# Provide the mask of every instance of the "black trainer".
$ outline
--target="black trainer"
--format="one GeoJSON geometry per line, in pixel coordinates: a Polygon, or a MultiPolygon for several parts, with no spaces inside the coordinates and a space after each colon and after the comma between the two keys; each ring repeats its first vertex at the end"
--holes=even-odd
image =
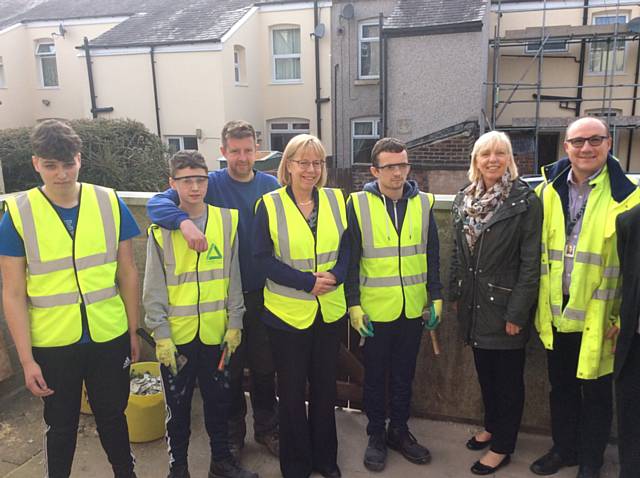
{"type": "Polygon", "coordinates": [[[188,470],[188,466],[186,465],[177,465],[179,466],[175,466],[171,467],[168,475],[167,478],[190,478],[190,474],[188,470]]]}
{"type": "Polygon", "coordinates": [[[258,474],[249,471],[241,467],[238,461],[231,457],[226,460],[217,462],[211,462],[210,469],[208,475],[209,478],[259,478],[258,474]]]}
{"type": "Polygon", "coordinates": [[[425,464],[431,462],[431,456],[429,450],[425,447],[419,444],[416,439],[408,430],[404,431],[397,431],[390,428],[387,437],[387,443],[388,447],[399,452],[409,461],[416,464],[425,464]]]}
{"type": "Polygon", "coordinates": [[[385,467],[387,454],[387,450],[385,434],[374,434],[369,436],[368,444],[365,453],[363,462],[366,469],[376,472],[382,471],[385,467]]]}
{"type": "Polygon", "coordinates": [[[277,429],[269,433],[259,435],[255,433],[254,437],[256,442],[265,446],[270,453],[277,458],[279,458],[279,433],[277,429]]]}

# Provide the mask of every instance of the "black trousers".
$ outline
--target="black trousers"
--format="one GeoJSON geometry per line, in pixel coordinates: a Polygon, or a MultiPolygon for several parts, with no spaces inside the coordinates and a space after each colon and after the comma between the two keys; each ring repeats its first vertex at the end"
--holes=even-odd
{"type": "Polygon", "coordinates": [[[620,473],[619,478],[640,478],[640,355],[640,336],[636,334],[628,354],[625,364],[616,381],[616,390],[618,421],[618,445],[620,465],[620,473]]]}
{"type": "Polygon", "coordinates": [[[280,431],[280,468],[284,478],[307,478],[313,470],[333,470],[337,465],[337,439],[335,415],[337,360],[340,342],[339,335],[343,320],[328,324],[323,322],[322,317],[318,314],[312,326],[305,330],[287,331],[268,326],[268,333],[271,341],[278,379],[280,431]],[[307,380],[309,384],[309,394],[308,415],[305,403],[305,393],[307,380]]]}
{"type": "Polygon", "coordinates": [[[254,434],[258,436],[272,433],[277,430],[278,426],[277,404],[275,386],[275,368],[266,326],[260,319],[263,308],[263,291],[259,290],[243,294],[246,311],[243,317],[243,334],[241,344],[232,356],[229,366],[230,374],[231,400],[231,408],[229,414],[229,439],[237,443],[243,443],[246,433],[245,417],[247,412],[247,406],[243,389],[244,368],[249,367],[251,382],[250,393],[254,422],[254,434]]]}
{"type": "Polygon", "coordinates": [[[503,350],[490,350],[473,348],[475,365],[481,390],[484,407],[484,426],[486,431],[492,434],[491,450],[500,454],[510,454],[514,452],[523,411],[525,395],[525,386],[523,377],[525,360],[525,349],[503,350]]]}
{"type": "Polygon", "coordinates": [[[422,319],[408,319],[403,315],[391,322],[374,322],[374,336],[366,339],[364,347],[364,358],[365,376],[363,390],[363,405],[369,421],[367,428],[368,435],[385,433],[387,413],[386,393],[386,379],[389,374],[389,427],[402,432],[408,430],[407,424],[410,414],[410,405],[412,390],[412,382],[415,374],[417,355],[419,350],[423,326],[422,319]]]}
{"type": "Polygon", "coordinates": [[[177,346],[178,353],[186,355],[188,362],[176,377],[172,377],[165,366],[160,366],[164,385],[166,405],[168,409],[167,425],[167,439],[171,466],[187,465],[187,453],[190,435],[191,404],[195,386],[197,380],[203,402],[205,427],[210,439],[211,457],[213,461],[222,461],[231,457],[228,444],[227,420],[230,403],[230,394],[228,385],[224,380],[216,379],[217,366],[221,355],[220,345],[205,345],[196,337],[192,342],[177,346]]]}
{"type": "Polygon", "coordinates": [[[582,333],[559,333],[554,329],[554,350],[547,350],[549,380],[551,385],[550,403],[553,450],[560,454],[565,460],[578,460],[579,464],[597,468],[603,465],[603,456],[610,434],[612,419],[612,373],[596,379],[584,380],[576,378],[578,359],[582,337],[582,333]]]}
{"type": "Polygon", "coordinates": [[[41,368],[45,381],[55,393],[44,398],[44,420],[47,426],[45,438],[45,465],[49,478],[66,478],[70,476],[77,437],[83,380],[85,382],[89,401],[94,415],[100,440],[116,477],[129,477],[133,469],[134,459],[130,449],[127,424],[124,412],[128,402],[129,392],[130,342],[128,332],[120,337],[104,343],[75,344],[59,347],[33,348],[33,356],[41,368]]]}

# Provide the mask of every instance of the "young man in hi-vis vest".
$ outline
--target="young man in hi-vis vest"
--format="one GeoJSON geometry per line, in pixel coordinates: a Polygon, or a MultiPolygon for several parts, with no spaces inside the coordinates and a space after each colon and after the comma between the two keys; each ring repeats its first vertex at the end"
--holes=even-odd
{"type": "Polygon", "coordinates": [[[365,185],[363,191],[351,195],[347,209],[348,229],[353,244],[346,289],[351,324],[365,340],[364,347],[365,380],[363,391],[364,408],[369,421],[367,428],[369,440],[364,457],[364,466],[371,471],[381,471],[386,465],[387,446],[398,451],[408,460],[417,464],[429,463],[431,457],[427,448],[419,444],[408,428],[409,409],[413,380],[423,327],[432,330],[438,325],[442,309],[442,285],[439,278],[439,246],[437,228],[432,210],[434,201],[433,195],[419,191],[417,183],[407,179],[410,168],[406,146],[394,138],[383,138],[374,145],[371,155],[372,161],[371,172],[376,180],[365,185]],[[387,415],[385,383],[389,373],[389,412],[387,415]],[[432,305],[423,322],[423,312],[430,300],[432,305]]]}
{"type": "Polygon", "coordinates": [[[124,412],[129,398],[129,365],[138,358],[139,346],[135,332],[138,324],[138,276],[133,257],[132,238],[140,232],[128,208],[111,189],[77,181],[81,163],[81,140],[69,125],[55,120],[47,120],[36,126],[31,137],[33,152],[32,163],[45,185],[6,199],[5,213],[0,224],[0,266],[2,273],[4,313],[23,368],[26,387],[44,401],[45,441],[45,477],[64,478],[70,476],[77,435],[83,380],[102,444],[116,478],[136,477],[124,412]]]}
{"type": "Polygon", "coordinates": [[[167,428],[167,440],[170,456],[170,470],[167,478],[189,478],[187,453],[189,442],[191,401],[197,380],[203,400],[205,426],[210,439],[211,459],[209,478],[257,478],[258,475],[242,469],[230,452],[227,423],[231,398],[228,382],[217,373],[223,352],[227,358],[235,352],[241,341],[242,318],[245,310],[239,269],[237,237],[238,211],[207,205],[204,201],[208,182],[207,167],[203,156],[195,150],[177,152],[170,160],[170,185],[178,194],[181,208],[204,234],[209,246],[206,251],[198,252],[191,249],[179,230],[168,230],[152,223],[149,232],[143,299],[146,312],[145,323],[153,332],[156,342],[156,356],[162,364],[161,369],[168,411],[167,428]],[[189,359],[179,372],[176,362],[177,353],[189,359]]]}

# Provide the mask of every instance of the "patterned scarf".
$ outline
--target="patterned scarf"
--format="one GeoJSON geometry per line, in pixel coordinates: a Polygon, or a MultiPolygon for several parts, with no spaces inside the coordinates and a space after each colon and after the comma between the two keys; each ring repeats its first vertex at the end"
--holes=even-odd
{"type": "Polygon", "coordinates": [[[511,175],[508,169],[497,183],[487,190],[481,177],[462,191],[464,192],[463,208],[463,231],[470,249],[473,252],[475,244],[485,225],[491,218],[510,193],[512,185],[511,175]]]}

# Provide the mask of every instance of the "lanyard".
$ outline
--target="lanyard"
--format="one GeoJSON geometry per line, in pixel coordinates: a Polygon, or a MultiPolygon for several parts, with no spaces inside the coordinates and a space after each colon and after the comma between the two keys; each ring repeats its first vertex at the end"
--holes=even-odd
{"type": "Polygon", "coordinates": [[[577,223],[583,215],[585,211],[587,203],[586,199],[578,212],[575,217],[571,218],[569,222],[566,227],[566,235],[567,239],[568,239],[577,223]]]}

